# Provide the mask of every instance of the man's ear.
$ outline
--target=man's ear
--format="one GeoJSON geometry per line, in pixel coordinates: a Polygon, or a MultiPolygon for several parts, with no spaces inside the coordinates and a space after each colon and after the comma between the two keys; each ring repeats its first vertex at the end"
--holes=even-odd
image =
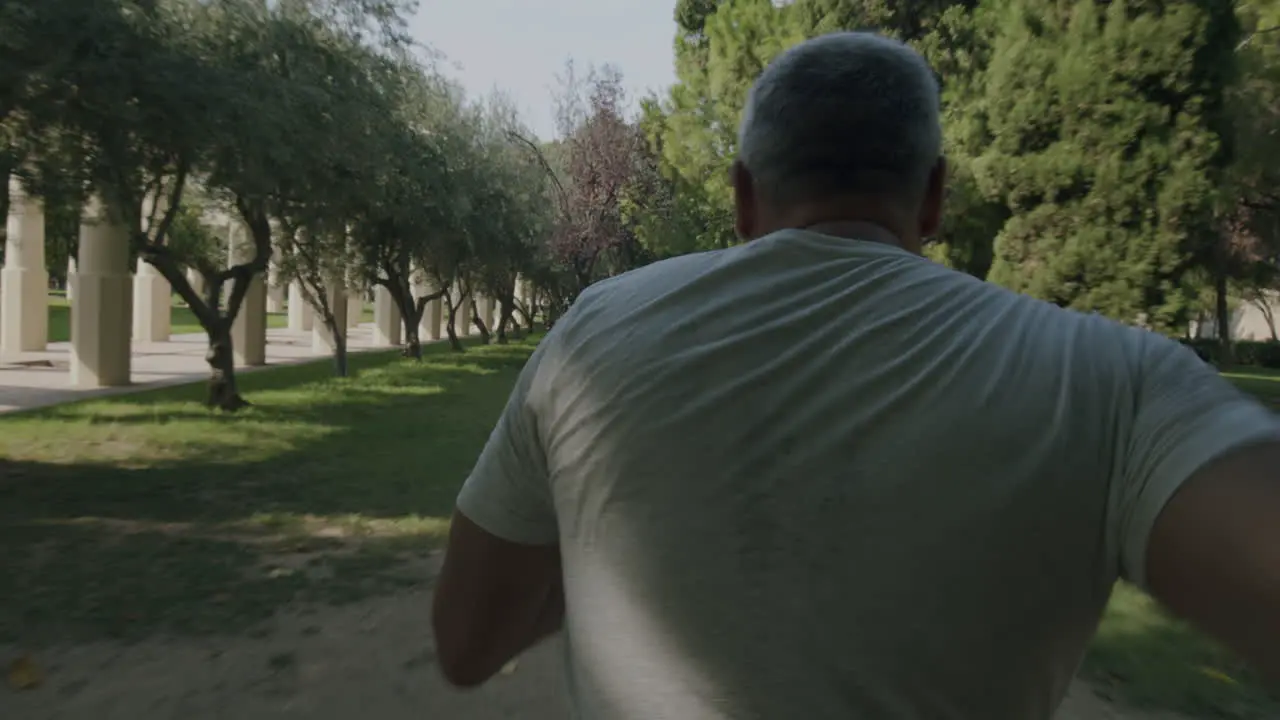
{"type": "Polygon", "coordinates": [[[938,233],[941,227],[944,210],[948,169],[945,158],[940,157],[930,172],[924,198],[921,207],[919,219],[920,239],[926,239],[932,237],[938,233]]]}
{"type": "Polygon", "coordinates": [[[744,165],[739,161],[735,160],[730,170],[730,182],[734,190],[735,206],[735,231],[740,240],[749,240],[755,238],[758,221],[758,209],[753,177],[744,165]]]}

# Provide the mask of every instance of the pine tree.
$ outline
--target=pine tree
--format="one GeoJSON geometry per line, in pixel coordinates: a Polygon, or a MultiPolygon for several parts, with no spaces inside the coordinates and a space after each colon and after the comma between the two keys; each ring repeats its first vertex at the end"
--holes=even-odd
{"type": "Polygon", "coordinates": [[[747,93],[758,74],[775,56],[802,38],[789,22],[789,8],[776,8],[770,0],[730,0],[719,3],[712,13],[702,14],[714,4],[709,2],[681,2],[676,11],[681,25],[675,45],[678,82],[672,87],[661,142],[664,163],[678,178],[686,201],[703,219],[703,231],[692,245],[702,250],[733,244],[732,199],[727,172],[736,151],[736,134],[747,93]],[[686,9],[695,5],[698,12],[686,9]]]}
{"type": "Polygon", "coordinates": [[[1218,183],[1230,149],[1224,130],[1223,93],[1230,80],[1239,29],[1230,6],[1217,0],[1114,1],[1012,0],[1003,9],[986,76],[983,105],[991,146],[974,164],[982,189],[1007,204],[1012,214],[997,238],[991,280],[1052,302],[1162,329],[1181,321],[1188,301],[1183,277],[1212,244],[1212,215],[1218,183]]]}

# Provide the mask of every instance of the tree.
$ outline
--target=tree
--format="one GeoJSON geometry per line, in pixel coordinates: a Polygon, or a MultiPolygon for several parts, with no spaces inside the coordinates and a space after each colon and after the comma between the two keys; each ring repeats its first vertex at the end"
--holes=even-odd
{"type": "Polygon", "coordinates": [[[723,248],[735,243],[732,218],[732,198],[728,170],[736,150],[736,134],[747,94],[758,73],[778,54],[805,37],[801,27],[791,19],[796,5],[777,7],[769,0],[729,0],[715,4],[714,12],[698,15],[702,24],[696,31],[681,28],[675,42],[676,84],[671,88],[659,141],[655,145],[661,148],[663,164],[680,189],[684,213],[695,213],[702,221],[689,224],[698,234],[693,243],[697,249],[723,248]]]}
{"type": "MultiPolygon", "coordinates": [[[[178,259],[168,248],[168,231],[182,207],[185,192],[209,157],[210,148],[225,132],[227,118],[219,111],[243,111],[245,98],[236,78],[221,63],[205,32],[218,24],[216,13],[197,3],[174,1],[151,3],[94,3],[83,9],[81,36],[70,39],[75,50],[57,64],[58,74],[49,74],[43,97],[26,97],[29,136],[45,141],[28,167],[53,166],[80,180],[84,195],[99,195],[108,210],[130,229],[131,253],[156,267],[188,304],[210,336],[210,404],[231,411],[245,404],[235,388],[229,329],[253,275],[266,269],[266,256],[213,279],[207,298],[199,298],[184,275],[178,259]],[[228,280],[235,280],[225,315],[218,309],[221,287],[228,280]]],[[[266,236],[269,253],[269,230],[259,218],[245,218],[255,238],[266,236]]]]}
{"type": "MultiPolygon", "coordinates": [[[[540,168],[546,180],[546,193],[554,214],[546,244],[524,257],[525,276],[534,278],[548,297],[550,321],[567,308],[584,288],[600,279],[623,272],[650,261],[653,257],[636,232],[638,180],[648,151],[642,130],[624,116],[625,97],[620,73],[610,65],[578,75],[571,61],[561,79],[561,90],[556,99],[559,139],[542,148],[513,129],[506,132],[536,163],[525,161],[521,177],[528,177],[530,171],[540,168]]],[[[541,222],[536,214],[528,214],[527,235],[532,238],[541,222]]],[[[522,202],[527,205],[537,202],[533,196],[522,196],[522,202]]]]}
{"type": "Polygon", "coordinates": [[[1244,243],[1249,260],[1273,265],[1280,254],[1280,135],[1275,131],[1280,125],[1280,41],[1280,0],[1253,0],[1239,4],[1238,14],[1242,21],[1244,39],[1236,46],[1240,72],[1228,95],[1230,115],[1233,121],[1235,152],[1228,174],[1230,189],[1227,198],[1226,214],[1235,231],[1235,241],[1244,243]]]}
{"type": "Polygon", "coordinates": [[[994,258],[992,243],[1011,213],[1000,197],[986,194],[975,176],[975,162],[988,148],[991,141],[986,112],[986,81],[993,40],[998,28],[998,11],[993,2],[975,7],[964,4],[952,4],[927,23],[929,30],[915,41],[915,45],[929,61],[940,79],[945,153],[948,166],[947,210],[939,233],[926,248],[928,255],[937,261],[980,278],[986,278],[994,258]]]}
{"type": "Polygon", "coordinates": [[[478,312],[472,314],[485,342],[491,335],[500,343],[506,342],[508,330],[518,330],[515,318],[518,309],[531,318],[531,310],[517,308],[516,287],[518,277],[536,274],[538,240],[548,236],[554,227],[545,201],[547,177],[537,158],[530,155],[517,138],[528,136],[509,98],[495,94],[484,107],[481,129],[481,167],[484,172],[481,184],[472,193],[475,198],[474,215],[467,223],[475,262],[473,273],[475,286],[498,303],[498,317],[494,328],[486,327],[478,312]]]}
{"type": "Polygon", "coordinates": [[[448,221],[449,165],[447,155],[458,123],[441,121],[442,117],[456,115],[462,97],[458,89],[410,57],[398,57],[383,62],[375,84],[388,110],[384,127],[369,137],[375,144],[368,152],[378,152],[380,158],[354,194],[350,238],[358,258],[359,272],[370,285],[383,286],[398,309],[403,323],[405,356],[421,359],[420,323],[427,304],[442,292],[414,297],[413,269],[426,263],[429,236],[448,221]]]}
{"type": "Polygon", "coordinates": [[[984,191],[1007,205],[1012,213],[996,240],[992,280],[1051,302],[1168,329],[1185,316],[1188,300],[1182,279],[1211,243],[1214,198],[1224,160],[1222,105],[1239,30],[1230,11],[1210,2],[1165,2],[1161,7],[1135,0],[1099,5],[1091,1],[1064,5],[1048,0],[1014,0],[1003,10],[985,81],[984,106],[991,144],[975,162],[975,173],[984,191]]]}
{"type": "Polygon", "coordinates": [[[672,256],[696,251],[702,248],[698,239],[706,237],[709,231],[705,210],[698,202],[700,188],[693,187],[664,160],[664,141],[668,128],[668,118],[658,98],[650,97],[642,100],[640,117],[637,123],[642,140],[637,150],[632,180],[625,190],[622,201],[623,220],[649,256],[656,258],[672,256]]]}
{"type": "Polygon", "coordinates": [[[795,20],[808,38],[836,31],[871,28],[905,42],[914,43],[923,39],[935,29],[940,18],[954,8],[969,12],[978,5],[977,0],[911,0],[904,2],[885,0],[795,0],[795,20]]]}
{"type": "Polygon", "coordinates": [[[336,374],[347,375],[347,325],[344,308],[337,305],[350,289],[358,289],[363,273],[359,243],[353,231],[386,186],[385,178],[391,150],[399,148],[390,143],[400,132],[395,96],[402,67],[377,50],[362,43],[358,34],[335,32],[329,25],[305,15],[291,28],[293,42],[281,69],[295,86],[308,92],[298,98],[298,110],[312,119],[307,153],[294,156],[288,177],[281,177],[266,205],[281,229],[282,274],[297,281],[304,297],[315,311],[332,341],[336,374]]]}
{"type": "Polygon", "coordinates": [[[186,302],[209,336],[210,404],[231,411],[246,404],[235,384],[230,329],[254,277],[265,272],[273,248],[270,215],[275,204],[297,200],[290,193],[315,167],[314,148],[350,145],[337,137],[346,131],[313,110],[324,91],[326,45],[376,36],[383,43],[393,41],[400,3],[378,0],[287,1],[270,5],[253,0],[205,3],[194,0],[116,0],[94,3],[54,0],[47,3],[4,3],[0,11],[13,24],[0,33],[0,75],[14,80],[0,107],[6,140],[4,156],[39,193],[78,205],[95,193],[130,230],[132,253],[155,267],[186,302]],[[230,209],[248,229],[253,252],[226,269],[205,253],[198,257],[170,242],[169,229],[182,218],[191,188],[197,187],[203,207],[230,209]],[[195,267],[205,275],[207,292],[201,298],[187,280],[183,267],[195,267]],[[63,190],[55,193],[54,177],[63,178],[63,190]]]}
{"type": "Polygon", "coordinates": [[[562,92],[558,100],[558,126],[563,145],[565,209],[552,237],[552,254],[568,273],[570,297],[574,297],[603,274],[614,274],[601,266],[609,262],[614,251],[626,252],[630,239],[624,233],[620,202],[633,172],[633,158],[639,146],[639,136],[622,115],[625,99],[620,72],[609,66],[589,71],[583,79],[576,76],[571,62],[562,80],[562,92]]]}

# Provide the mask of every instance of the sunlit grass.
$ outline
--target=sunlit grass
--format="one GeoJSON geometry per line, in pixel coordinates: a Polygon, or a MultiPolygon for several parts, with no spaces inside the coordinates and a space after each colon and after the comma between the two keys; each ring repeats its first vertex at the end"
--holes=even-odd
{"type": "Polygon", "coordinates": [[[1177,710],[1193,717],[1270,718],[1280,709],[1280,703],[1263,690],[1259,679],[1239,659],[1165,612],[1153,599],[1131,586],[1122,583],[1117,586],[1089,653],[1084,670],[1097,684],[1099,690],[1134,705],[1177,710]]]}
{"type": "Polygon", "coordinates": [[[1275,408],[1280,408],[1280,370],[1260,368],[1241,368],[1223,375],[1243,390],[1252,394],[1275,408]]]}
{"type": "Polygon", "coordinates": [[[346,601],[425,580],[421,562],[444,539],[455,495],[489,433],[532,343],[475,348],[459,356],[432,345],[422,363],[403,360],[394,352],[352,355],[353,378],[334,379],[327,361],[243,375],[243,391],[254,406],[233,415],[206,410],[200,384],[59,406],[0,418],[0,554],[8,560],[0,581],[0,636],[32,641],[174,632],[231,632],[249,627],[292,601],[346,601]]]}

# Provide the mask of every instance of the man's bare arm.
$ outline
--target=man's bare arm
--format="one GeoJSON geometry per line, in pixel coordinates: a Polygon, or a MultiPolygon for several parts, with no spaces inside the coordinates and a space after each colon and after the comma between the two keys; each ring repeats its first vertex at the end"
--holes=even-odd
{"type": "Polygon", "coordinates": [[[1240,654],[1272,681],[1280,682],[1280,438],[1233,451],[1196,472],[1174,495],[1156,520],[1148,545],[1146,581],[1153,594],[1176,613],[1191,621],[1240,654]]]}
{"type": "Polygon", "coordinates": [[[559,547],[516,544],[492,535],[455,510],[443,569],[437,582],[433,606],[433,623],[438,659],[447,681],[464,688],[481,684],[498,672],[506,662],[547,636],[559,630],[564,620],[564,600],[559,547]]]}

